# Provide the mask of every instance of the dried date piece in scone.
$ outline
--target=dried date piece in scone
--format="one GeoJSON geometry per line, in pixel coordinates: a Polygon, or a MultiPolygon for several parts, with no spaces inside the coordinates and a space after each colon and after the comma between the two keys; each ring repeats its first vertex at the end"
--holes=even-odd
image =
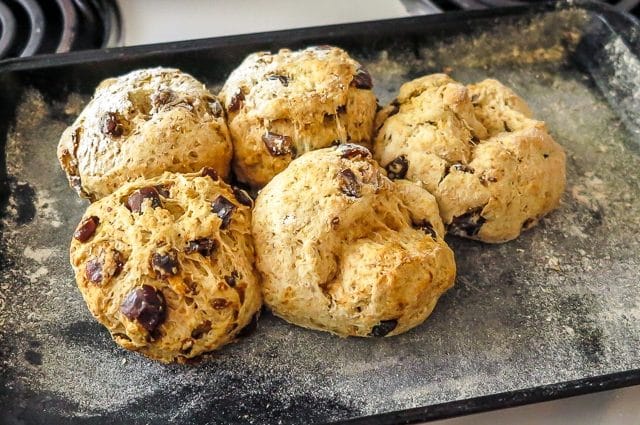
{"type": "Polygon", "coordinates": [[[511,91],[492,79],[467,88],[443,74],[435,74],[417,79],[402,86],[397,100],[381,110],[376,119],[378,129],[374,146],[375,157],[387,171],[387,175],[393,179],[408,179],[424,187],[436,197],[442,218],[449,233],[486,242],[497,243],[514,239],[558,205],[565,186],[565,153],[547,132],[543,122],[532,119],[525,103],[511,91]]]}
{"type": "Polygon", "coordinates": [[[227,111],[229,128],[234,146],[233,168],[238,179],[256,188],[261,187],[290,163],[292,159],[306,152],[336,144],[350,142],[368,146],[372,137],[373,121],[377,104],[370,75],[362,66],[341,49],[329,46],[317,46],[298,51],[281,50],[276,54],[262,52],[249,55],[238,68],[231,73],[219,96],[227,111]]]}
{"type": "Polygon", "coordinates": [[[206,169],[201,172],[183,175],[167,173],[153,179],[142,179],[129,183],[110,195],[90,205],[76,231],[71,244],[70,255],[78,286],[93,316],[109,330],[114,340],[122,346],[163,362],[182,361],[215,349],[232,340],[244,326],[248,325],[261,306],[261,296],[254,265],[254,248],[250,231],[251,211],[234,194],[231,188],[206,169]]]}
{"type": "Polygon", "coordinates": [[[223,109],[218,99],[205,88],[203,84],[191,76],[176,69],[154,68],[134,71],[121,77],[104,80],[97,88],[93,97],[72,125],[65,130],[61,137],[58,148],[58,157],[72,187],[82,196],[94,201],[111,193],[125,183],[140,177],[152,178],[166,171],[179,172],[195,172],[204,167],[211,167],[224,179],[229,174],[232,155],[232,147],[223,109]]]}
{"type": "Polygon", "coordinates": [[[265,302],[275,314],[294,324],[346,336],[388,336],[400,334],[422,323],[432,311],[438,299],[454,283],[455,267],[453,253],[443,240],[444,230],[435,200],[427,191],[412,183],[390,181],[365,147],[347,144],[307,153],[293,161],[286,169],[265,186],[258,196],[253,213],[252,226],[256,247],[257,266],[262,278],[265,302]]]}

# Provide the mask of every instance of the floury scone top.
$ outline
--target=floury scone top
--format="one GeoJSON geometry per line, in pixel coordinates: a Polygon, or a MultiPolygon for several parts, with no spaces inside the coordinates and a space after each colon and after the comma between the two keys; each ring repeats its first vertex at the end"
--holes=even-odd
{"type": "Polygon", "coordinates": [[[373,82],[368,72],[342,49],[329,46],[317,46],[295,51],[284,49],[275,54],[264,52],[251,54],[231,73],[220,94],[220,98],[227,110],[229,127],[235,150],[233,168],[238,180],[256,188],[262,187],[295,158],[309,151],[342,143],[355,143],[370,147],[377,102],[373,90],[373,82]]]}
{"type": "Polygon", "coordinates": [[[252,227],[256,247],[257,267],[261,275],[266,305],[277,315],[292,323],[309,328],[327,331],[343,336],[390,336],[400,334],[422,323],[432,311],[441,295],[455,282],[455,265],[453,253],[443,239],[444,229],[434,197],[417,185],[407,181],[390,181],[365,147],[347,144],[306,153],[295,160],[260,192],[253,213],[252,227]]]}
{"type": "Polygon", "coordinates": [[[566,184],[565,150],[549,135],[544,122],[533,119],[527,104],[511,90],[495,80],[487,80],[466,87],[443,74],[434,74],[416,79],[401,86],[397,99],[378,113],[374,155],[392,178],[407,179],[421,185],[436,197],[442,219],[449,232],[456,235],[493,243],[509,241],[519,236],[522,231],[531,228],[545,215],[557,207],[566,184]]]}
{"type": "Polygon", "coordinates": [[[222,106],[215,96],[200,82],[191,76],[176,69],[162,68],[135,70],[120,77],[106,79],[97,87],[93,97],[72,125],[65,130],[61,137],[58,148],[58,158],[71,186],[81,196],[94,201],[110,194],[126,183],[140,177],[157,177],[166,171],[187,173],[198,171],[205,166],[215,169],[220,176],[226,179],[229,174],[232,148],[222,106]]]}

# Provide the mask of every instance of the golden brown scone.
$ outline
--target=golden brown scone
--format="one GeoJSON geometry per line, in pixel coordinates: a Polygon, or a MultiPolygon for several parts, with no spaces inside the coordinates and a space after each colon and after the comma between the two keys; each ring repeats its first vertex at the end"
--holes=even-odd
{"type": "Polygon", "coordinates": [[[243,327],[249,324],[261,307],[260,289],[254,267],[254,249],[250,229],[251,213],[248,199],[245,193],[234,191],[217,177],[212,169],[204,169],[202,173],[182,174],[167,173],[152,179],[140,179],[125,186],[89,206],[72,239],[70,255],[78,286],[93,316],[109,330],[114,340],[122,346],[163,362],[182,361],[215,349],[231,341],[243,327]]]}
{"type": "Polygon", "coordinates": [[[505,86],[495,79],[486,79],[479,83],[473,84],[467,86],[469,96],[473,105],[473,109],[476,116],[487,130],[490,137],[505,132],[511,132],[531,128],[537,128],[546,131],[544,122],[533,119],[533,115],[529,107],[524,100],[509,88],[505,86]]]}
{"type": "Polygon", "coordinates": [[[520,233],[536,224],[540,218],[558,206],[565,184],[565,155],[563,150],[548,134],[543,123],[529,118],[528,108],[520,98],[494,80],[486,81],[473,86],[476,104],[472,102],[467,88],[443,74],[436,74],[417,79],[402,86],[397,100],[381,110],[377,117],[377,133],[374,147],[375,157],[386,169],[391,179],[408,179],[424,187],[436,197],[442,219],[450,233],[491,243],[504,242],[516,238],[520,233]]]}
{"type": "Polygon", "coordinates": [[[176,69],[156,68],[134,71],[122,76],[105,80],[98,86],[93,97],[73,124],[65,130],[61,137],[58,148],[58,157],[71,185],[80,195],[94,201],[111,193],[125,183],[140,177],[155,177],[166,171],[179,172],[195,172],[206,166],[215,169],[221,177],[226,178],[230,170],[232,149],[223,109],[217,98],[206,89],[203,84],[191,76],[176,69]]]}
{"type": "Polygon", "coordinates": [[[370,146],[375,112],[377,104],[370,75],[362,66],[341,49],[329,46],[317,46],[298,51],[283,49],[276,54],[262,52],[249,55],[239,67],[231,73],[219,95],[227,111],[229,127],[235,151],[233,165],[237,178],[255,188],[262,187],[275,175],[284,169],[292,159],[306,152],[336,144],[350,142],[370,146]]]}
{"type": "Polygon", "coordinates": [[[357,145],[347,144],[307,153],[296,159],[260,191],[253,213],[252,226],[256,247],[257,267],[262,276],[265,302],[275,314],[294,324],[346,336],[388,336],[400,334],[422,323],[432,311],[439,297],[454,284],[455,266],[453,254],[443,239],[444,230],[435,200],[427,191],[412,183],[390,181],[366,149],[357,145]]]}

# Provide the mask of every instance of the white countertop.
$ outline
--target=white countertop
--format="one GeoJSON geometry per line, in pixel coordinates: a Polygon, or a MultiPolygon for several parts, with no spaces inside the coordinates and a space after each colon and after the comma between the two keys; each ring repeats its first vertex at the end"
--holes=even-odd
{"type": "Polygon", "coordinates": [[[438,425],[491,425],[502,424],[537,425],[640,425],[640,386],[625,388],[529,405],[432,422],[429,424],[438,425]]]}
{"type": "MultiPolygon", "coordinates": [[[[227,35],[278,30],[283,29],[408,16],[407,12],[398,0],[325,0],[312,2],[295,0],[185,0],[178,2],[171,0],[155,0],[151,2],[136,0],[118,0],[123,12],[123,40],[125,45],[135,45],[227,35]]],[[[506,424],[531,425],[536,424],[557,425],[640,425],[640,386],[626,388],[519,407],[432,422],[438,425],[483,425],[506,424]]]]}
{"type": "Polygon", "coordinates": [[[407,16],[405,9],[397,0],[329,0],[315,1],[277,0],[183,0],[179,2],[171,0],[155,0],[151,2],[136,0],[117,0],[123,12],[123,40],[125,45],[145,44],[237,34],[258,32],[359,21],[364,21],[407,16]]]}

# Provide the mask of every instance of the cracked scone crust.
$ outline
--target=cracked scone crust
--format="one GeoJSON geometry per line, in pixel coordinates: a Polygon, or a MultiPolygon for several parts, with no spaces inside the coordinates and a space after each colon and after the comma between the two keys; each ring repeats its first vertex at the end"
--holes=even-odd
{"type": "Polygon", "coordinates": [[[532,119],[530,110],[521,98],[495,80],[488,80],[466,87],[440,73],[417,79],[402,86],[397,100],[381,110],[376,118],[377,130],[374,147],[375,157],[386,170],[391,179],[407,179],[420,184],[436,197],[442,219],[450,233],[491,243],[504,242],[518,237],[521,232],[533,226],[546,214],[557,207],[565,186],[565,153],[547,132],[543,122],[532,119]]]}
{"type": "Polygon", "coordinates": [[[213,168],[224,178],[229,174],[232,155],[232,147],[222,107],[217,98],[206,89],[203,84],[191,76],[176,69],[154,68],[134,71],[121,77],[104,80],[97,88],[93,97],[72,125],[65,130],[61,137],[58,148],[58,157],[71,185],[80,195],[94,201],[111,193],[125,183],[140,177],[152,178],[166,171],[177,172],[194,172],[206,166],[213,168]]]}
{"type": "Polygon", "coordinates": [[[535,128],[547,131],[544,122],[533,119],[533,115],[526,102],[510,89],[494,79],[486,79],[479,83],[466,86],[476,116],[488,132],[488,136],[495,136],[501,133],[535,128]]]}
{"type": "Polygon", "coordinates": [[[184,175],[168,173],[153,179],[135,181],[89,206],[72,239],[70,255],[78,286],[92,315],[109,330],[114,340],[122,346],[163,362],[182,361],[215,349],[231,341],[243,327],[249,324],[261,305],[260,290],[254,267],[254,250],[250,228],[251,214],[249,206],[243,205],[234,195],[229,186],[219,180],[210,169],[205,172],[184,175]]]}
{"type": "Polygon", "coordinates": [[[256,247],[257,266],[262,278],[265,302],[275,314],[290,322],[304,327],[331,332],[343,336],[389,336],[402,333],[422,323],[432,311],[440,295],[453,285],[455,274],[454,255],[443,239],[444,230],[435,200],[427,191],[412,183],[404,181],[391,182],[364,147],[353,145],[343,145],[310,152],[295,160],[260,192],[253,213],[252,226],[256,247]]]}
{"type": "Polygon", "coordinates": [[[343,50],[329,46],[317,46],[298,51],[283,49],[276,54],[261,52],[249,55],[237,69],[232,72],[219,95],[228,115],[228,123],[234,147],[233,167],[238,179],[254,187],[261,187],[290,163],[292,159],[306,152],[335,144],[349,142],[370,146],[377,103],[373,90],[371,76],[343,50]]]}

